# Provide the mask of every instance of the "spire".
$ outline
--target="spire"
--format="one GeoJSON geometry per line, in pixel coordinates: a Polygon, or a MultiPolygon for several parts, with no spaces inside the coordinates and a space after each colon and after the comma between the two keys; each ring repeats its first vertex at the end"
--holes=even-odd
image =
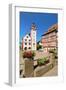
{"type": "Polygon", "coordinates": [[[36,26],[35,23],[32,23],[31,29],[34,30],[36,30],[36,26]]]}

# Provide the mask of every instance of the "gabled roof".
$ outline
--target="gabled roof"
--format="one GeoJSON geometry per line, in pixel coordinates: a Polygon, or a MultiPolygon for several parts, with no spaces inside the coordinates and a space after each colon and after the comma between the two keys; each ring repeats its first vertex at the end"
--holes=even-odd
{"type": "Polygon", "coordinates": [[[58,30],[58,24],[55,24],[53,25],[49,28],[47,32],[42,35],[43,36],[55,31],[57,32],[58,30]]]}
{"type": "Polygon", "coordinates": [[[27,33],[23,38],[23,39],[27,37],[27,35],[29,39],[30,37],[29,33],[28,35],[27,33]]]}

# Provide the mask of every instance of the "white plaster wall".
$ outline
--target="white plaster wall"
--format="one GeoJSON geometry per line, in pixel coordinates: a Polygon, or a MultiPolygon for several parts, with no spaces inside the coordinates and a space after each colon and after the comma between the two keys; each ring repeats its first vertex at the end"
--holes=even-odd
{"type": "Polygon", "coordinates": [[[32,50],[36,50],[36,31],[32,30],[31,29],[31,34],[32,46],[32,50]],[[32,44],[35,43],[35,45],[32,44]]]}
{"type": "Polygon", "coordinates": [[[32,46],[28,44],[32,42],[28,40],[31,40],[31,37],[29,35],[26,35],[23,40],[23,51],[26,46],[28,48],[32,46]],[[27,45],[24,44],[27,43],[27,45]],[[26,42],[25,40],[26,38],[26,42]],[[28,36],[28,39],[27,37],[28,36]]]}

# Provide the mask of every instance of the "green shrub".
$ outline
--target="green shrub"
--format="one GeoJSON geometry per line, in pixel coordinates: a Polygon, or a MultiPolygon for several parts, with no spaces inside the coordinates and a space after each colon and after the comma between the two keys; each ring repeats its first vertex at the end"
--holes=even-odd
{"type": "Polygon", "coordinates": [[[50,53],[54,53],[56,51],[54,49],[50,49],[49,52],[50,53]]]}
{"type": "Polygon", "coordinates": [[[33,50],[32,53],[32,57],[35,57],[36,54],[33,50]]]}
{"type": "Polygon", "coordinates": [[[53,53],[54,60],[55,59],[59,58],[58,57],[57,53],[57,49],[53,49],[49,50],[49,53],[53,53]]]}
{"type": "Polygon", "coordinates": [[[42,49],[42,45],[37,44],[37,50],[42,49]]]}
{"type": "Polygon", "coordinates": [[[48,60],[47,57],[43,57],[43,58],[38,59],[38,65],[45,65],[48,60]]]}

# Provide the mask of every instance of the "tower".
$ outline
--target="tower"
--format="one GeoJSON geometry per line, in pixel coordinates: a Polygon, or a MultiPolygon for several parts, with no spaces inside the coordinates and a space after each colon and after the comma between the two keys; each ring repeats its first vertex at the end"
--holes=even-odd
{"type": "Polygon", "coordinates": [[[36,50],[36,25],[33,23],[31,27],[31,44],[32,50],[36,50]]]}

